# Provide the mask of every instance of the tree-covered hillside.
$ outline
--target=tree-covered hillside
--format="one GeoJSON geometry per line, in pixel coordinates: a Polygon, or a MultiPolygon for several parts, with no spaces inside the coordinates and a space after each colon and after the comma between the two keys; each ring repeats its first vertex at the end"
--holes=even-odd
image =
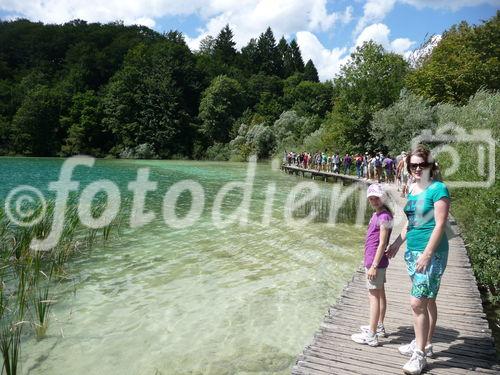
{"type": "Polygon", "coordinates": [[[318,74],[312,61],[304,62],[296,41],[276,40],[270,27],[240,50],[235,49],[232,30],[226,25],[216,37],[208,37],[203,40],[198,51],[191,51],[186,44],[183,35],[176,31],[160,34],[145,27],[125,26],[121,23],[101,24],[77,20],[61,25],[46,25],[25,20],[0,22],[0,153],[39,156],[61,156],[82,153],[98,156],[133,157],[171,157],[202,158],[207,156],[207,150],[222,143],[228,143],[238,132],[237,124],[270,126],[286,110],[296,107],[309,107],[301,102],[317,98],[326,103],[313,114],[322,115],[330,109],[331,83],[318,83],[318,74]],[[305,92],[296,89],[306,84],[305,92]]]}
{"type": "Polygon", "coordinates": [[[329,152],[396,151],[409,146],[409,139],[423,128],[432,126],[437,121],[423,108],[444,103],[463,105],[480,89],[498,90],[500,73],[499,12],[492,19],[475,26],[463,22],[444,32],[441,40],[428,54],[421,54],[414,64],[372,42],[368,42],[357,48],[336,76],[325,82],[318,82],[318,73],[312,61],[304,62],[296,40],[276,39],[270,27],[237,50],[232,30],[227,25],[215,36],[205,37],[197,51],[190,50],[181,33],[174,31],[161,34],[145,27],[93,23],[77,20],[61,25],[46,25],[23,20],[0,22],[0,155],[65,156],[81,153],[102,157],[219,159],[244,160],[252,153],[264,159],[289,149],[325,150],[329,152]],[[393,106],[394,118],[405,103],[425,112],[424,116],[412,121],[396,120],[406,125],[401,129],[387,120],[383,111],[393,106]],[[401,142],[394,134],[406,134],[401,142]]]}

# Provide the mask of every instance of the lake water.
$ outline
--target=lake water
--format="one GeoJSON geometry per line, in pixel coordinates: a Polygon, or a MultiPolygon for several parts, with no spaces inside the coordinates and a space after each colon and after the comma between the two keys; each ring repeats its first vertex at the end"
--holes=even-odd
{"type": "MultiPolygon", "coordinates": [[[[248,226],[233,224],[223,228],[216,228],[212,215],[213,198],[227,182],[245,180],[248,164],[222,162],[97,160],[93,167],[76,167],[72,179],[80,182],[80,191],[89,183],[98,179],[109,179],[119,186],[123,201],[132,197],[126,183],[135,180],[138,168],[149,168],[149,180],[158,182],[157,191],[147,193],[146,208],[156,213],[156,218],[147,225],[133,229],[126,225],[105,244],[97,246],[88,257],[71,261],[70,270],[73,280],[57,287],[57,302],[53,308],[47,337],[37,342],[30,333],[23,344],[21,358],[23,374],[79,375],[106,374],[288,374],[298,355],[311,340],[329,305],[333,303],[361,261],[365,228],[353,225],[357,201],[349,197],[341,211],[339,224],[332,226],[325,224],[332,183],[317,182],[321,194],[315,201],[295,211],[297,217],[304,216],[314,207],[320,212],[318,218],[307,224],[287,225],[284,218],[285,201],[292,188],[304,179],[274,170],[269,163],[258,163],[252,191],[248,226]],[[204,188],[204,209],[200,218],[190,228],[172,229],[162,219],[162,198],[172,183],[191,178],[204,188]],[[276,185],[270,224],[262,223],[268,185],[276,185]]],[[[57,180],[63,158],[0,158],[0,197],[2,205],[9,191],[20,184],[34,185],[49,196],[48,183],[57,180]]],[[[230,214],[242,201],[241,190],[232,190],[223,201],[222,214],[230,214]]],[[[180,217],[188,211],[192,201],[201,199],[184,193],[178,199],[176,212],[180,217]]],[[[131,203],[123,202],[122,209],[126,212],[131,203]]]]}

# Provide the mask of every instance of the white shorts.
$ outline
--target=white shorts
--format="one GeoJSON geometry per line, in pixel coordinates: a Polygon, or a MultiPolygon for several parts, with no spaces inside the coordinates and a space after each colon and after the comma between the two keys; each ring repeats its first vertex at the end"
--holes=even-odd
{"type": "Polygon", "coordinates": [[[381,289],[384,287],[384,283],[386,283],[386,268],[377,268],[377,275],[374,280],[369,280],[367,276],[368,270],[370,269],[366,268],[365,267],[366,283],[367,289],[381,289]]]}

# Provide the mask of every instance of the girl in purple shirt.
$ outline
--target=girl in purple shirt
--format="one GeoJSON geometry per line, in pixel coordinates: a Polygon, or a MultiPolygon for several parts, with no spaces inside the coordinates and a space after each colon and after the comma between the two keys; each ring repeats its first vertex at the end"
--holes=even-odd
{"type": "Polygon", "coordinates": [[[392,229],[393,214],[385,202],[386,195],[381,184],[373,184],[368,187],[367,196],[370,204],[375,211],[370,220],[365,241],[365,246],[364,263],[366,275],[366,283],[369,294],[370,314],[370,324],[366,326],[361,326],[361,333],[353,334],[351,337],[353,341],[362,344],[367,344],[371,346],[378,346],[378,336],[386,337],[385,329],[383,324],[387,305],[384,284],[386,281],[385,273],[389,262],[385,252],[390,236],[392,229]]]}

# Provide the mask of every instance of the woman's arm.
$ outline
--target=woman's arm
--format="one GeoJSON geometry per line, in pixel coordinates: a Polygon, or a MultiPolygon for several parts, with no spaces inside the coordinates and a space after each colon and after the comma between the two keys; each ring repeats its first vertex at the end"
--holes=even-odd
{"type": "Polygon", "coordinates": [[[389,240],[389,226],[383,222],[380,227],[379,243],[372,265],[367,273],[368,278],[371,280],[375,278],[377,273],[377,267],[381,260],[389,240]]]}
{"type": "Polygon", "coordinates": [[[448,216],[450,205],[450,200],[447,198],[442,198],[434,203],[434,212],[435,226],[432,232],[426,247],[424,251],[417,261],[416,266],[416,271],[420,273],[424,273],[429,263],[441,240],[443,234],[445,230],[446,223],[448,216]]]}

